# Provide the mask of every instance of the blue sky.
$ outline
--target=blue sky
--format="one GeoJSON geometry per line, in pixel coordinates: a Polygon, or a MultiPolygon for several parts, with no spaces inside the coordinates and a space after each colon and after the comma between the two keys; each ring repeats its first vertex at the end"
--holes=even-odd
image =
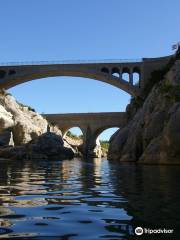
{"type": "MultiPolygon", "coordinates": [[[[0,62],[23,61],[27,61],[77,59],[114,59],[150,57],[162,56],[172,54],[171,45],[180,40],[180,33],[179,29],[180,17],[179,11],[180,7],[180,0],[150,0],[152,1],[138,0],[134,1],[130,0],[31,0],[27,1],[21,0],[1,0],[0,29],[1,29],[0,46],[0,62]]],[[[79,112],[124,111],[127,104],[131,96],[111,86],[100,82],[88,79],[64,77],[53,78],[43,79],[23,84],[11,89],[10,92],[20,101],[33,107],[40,112],[50,113],[79,112]]]]}

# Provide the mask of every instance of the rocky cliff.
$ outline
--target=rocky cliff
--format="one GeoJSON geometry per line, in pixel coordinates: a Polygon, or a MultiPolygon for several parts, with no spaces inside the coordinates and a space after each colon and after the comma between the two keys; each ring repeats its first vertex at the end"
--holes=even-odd
{"type": "Polygon", "coordinates": [[[17,102],[14,97],[7,93],[1,90],[0,95],[0,157],[12,158],[16,159],[33,158],[45,158],[49,159],[58,158],[62,159],[71,158],[74,156],[74,149],[66,142],[62,139],[62,135],[60,130],[56,127],[49,124],[46,119],[29,107],[17,102]]]}
{"type": "Polygon", "coordinates": [[[140,99],[132,99],[126,110],[127,116],[129,120],[126,126],[118,131],[111,137],[108,158],[122,162],[135,162],[149,164],[180,164],[180,62],[177,57],[169,66],[168,71],[157,72],[153,75],[151,80],[155,82],[144,100],[140,99]],[[161,78],[157,81],[154,81],[154,77],[158,75],[161,78]]]}

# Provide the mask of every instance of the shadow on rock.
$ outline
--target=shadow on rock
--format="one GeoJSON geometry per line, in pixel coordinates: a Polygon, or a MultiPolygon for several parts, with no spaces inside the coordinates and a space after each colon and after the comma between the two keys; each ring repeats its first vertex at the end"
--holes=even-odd
{"type": "Polygon", "coordinates": [[[51,132],[47,132],[30,141],[29,143],[19,146],[11,147],[13,146],[5,146],[0,149],[0,157],[3,158],[22,160],[25,159],[42,159],[53,160],[62,159],[60,160],[67,159],[71,159],[75,156],[73,148],[68,147],[70,148],[64,146],[64,142],[61,136],[51,132]]]}

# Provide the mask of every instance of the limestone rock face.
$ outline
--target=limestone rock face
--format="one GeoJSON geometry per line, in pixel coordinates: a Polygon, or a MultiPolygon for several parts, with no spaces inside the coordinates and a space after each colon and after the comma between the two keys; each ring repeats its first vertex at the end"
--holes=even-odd
{"type": "Polygon", "coordinates": [[[0,105],[0,132],[1,132],[5,129],[12,127],[14,124],[13,117],[11,113],[7,111],[6,110],[4,106],[0,105]]]}
{"type": "Polygon", "coordinates": [[[102,151],[100,141],[98,137],[96,140],[96,146],[94,150],[94,157],[99,158],[101,158],[102,154],[102,151]]]}
{"type": "Polygon", "coordinates": [[[74,150],[66,141],[66,144],[62,138],[62,134],[59,128],[55,126],[51,126],[42,116],[29,107],[21,104],[17,102],[13,96],[2,91],[0,94],[0,157],[6,158],[17,159],[35,158],[52,159],[54,158],[59,159],[71,159],[74,155],[74,150]]]}
{"type": "Polygon", "coordinates": [[[19,145],[28,143],[29,141],[35,137],[39,136],[47,131],[47,127],[48,123],[42,116],[35,112],[30,110],[28,107],[24,106],[16,101],[14,97],[10,95],[0,94],[0,112],[4,110],[0,118],[0,128],[2,132],[3,130],[4,129],[11,128],[15,145],[19,145]]]}
{"type": "Polygon", "coordinates": [[[180,61],[178,60],[165,77],[162,81],[155,85],[144,102],[143,106],[136,111],[129,105],[127,110],[133,113],[127,125],[123,128],[117,131],[110,139],[110,146],[108,154],[108,158],[120,161],[136,162],[150,164],[180,164],[180,92],[180,61]]]}
{"type": "Polygon", "coordinates": [[[74,153],[76,157],[82,157],[83,147],[83,140],[81,139],[74,139],[66,135],[66,137],[65,135],[63,139],[64,141],[64,146],[67,147],[71,146],[71,148],[74,153]]]}

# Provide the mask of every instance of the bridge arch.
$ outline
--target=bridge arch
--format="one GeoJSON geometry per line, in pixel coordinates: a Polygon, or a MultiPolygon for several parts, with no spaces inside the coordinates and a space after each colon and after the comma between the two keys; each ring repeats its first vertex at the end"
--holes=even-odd
{"type": "MultiPolygon", "coordinates": [[[[82,128],[84,127],[77,124],[68,125],[64,124],[65,125],[61,124],[63,125],[58,125],[59,130],[60,129],[62,133],[62,137],[65,138],[67,136],[68,132],[72,130],[76,129],[80,130],[77,132],[81,132],[81,134],[84,140],[85,132],[86,134],[86,129],[82,128]]],[[[53,122],[54,125],[57,125],[57,124],[53,122]]],[[[72,133],[74,134],[74,130],[72,133]]]]}
{"type": "Polygon", "coordinates": [[[83,151],[83,146],[82,148],[84,141],[85,143],[85,137],[83,132],[80,127],[71,127],[67,129],[63,136],[64,141],[66,142],[73,147],[76,151],[78,153],[81,148],[81,151],[83,151]],[[77,149],[80,148],[79,150],[77,149]]]}
{"type": "Polygon", "coordinates": [[[66,129],[62,131],[63,133],[63,137],[65,137],[72,134],[72,135],[77,136],[77,137],[82,136],[82,140],[84,137],[84,133],[85,133],[83,128],[79,126],[78,126],[74,125],[76,126],[71,126],[66,128],[66,129]]]}
{"type": "MultiPolygon", "coordinates": [[[[95,128],[93,132],[92,130],[91,136],[91,140],[89,144],[89,148],[88,150],[90,154],[88,155],[96,156],[96,151],[98,146],[103,142],[100,138],[100,135],[105,131],[110,129],[114,129],[114,130],[110,137],[119,129],[120,129],[120,126],[118,125],[109,125],[101,127],[100,127],[96,129],[95,128]]],[[[110,140],[105,141],[107,142],[110,140]]]]}
{"type": "Polygon", "coordinates": [[[32,81],[50,77],[63,77],[61,76],[68,77],[81,77],[85,79],[89,79],[98,81],[106,83],[110,85],[118,88],[126,92],[132,96],[136,96],[139,94],[138,89],[134,88],[133,87],[129,85],[127,81],[123,79],[120,79],[120,75],[118,72],[114,72],[114,74],[110,74],[104,73],[103,75],[99,74],[92,74],[94,73],[88,74],[84,73],[80,73],[76,72],[78,73],[69,73],[61,75],[57,74],[53,74],[51,75],[47,73],[47,74],[39,76],[35,75],[31,76],[30,75],[23,78],[18,78],[16,82],[12,79],[8,84],[8,86],[5,86],[5,89],[8,89],[17,85],[32,81]]]}
{"type": "Polygon", "coordinates": [[[82,113],[76,114],[78,113],[62,114],[48,114],[44,115],[48,121],[55,124],[60,127],[61,130],[64,129],[64,132],[71,128],[75,126],[79,126],[83,133],[83,150],[84,156],[93,156],[94,150],[96,146],[96,140],[99,135],[105,130],[109,128],[116,127],[120,128],[124,126],[127,122],[127,118],[125,113],[123,112],[109,112],[104,113],[100,112],[102,113],[82,113]]]}
{"type": "Polygon", "coordinates": [[[120,67],[111,65],[100,65],[101,67],[91,64],[87,66],[82,64],[77,66],[72,64],[67,65],[65,64],[55,65],[41,65],[13,66],[0,67],[0,88],[7,89],[14,87],[17,85],[34,80],[51,77],[58,77],[62,76],[73,77],[80,77],[88,79],[95,80],[106,83],[113,86],[118,88],[128,93],[132,96],[136,97],[139,93],[139,89],[133,86],[123,79],[122,79],[120,71],[120,67]]]}
{"type": "MultiPolygon", "coordinates": [[[[103,132],[109,129],[115,129],[115,131],[114,132],[118,130],[119,128],[120,130],[120,126],[118,125],[106,125],[108,126],[104,126],[99,128],[95,130],[93,134],[93,138],[97,139],[103,132]]],[[[113,132],[112,135],[114,134],[113,132]]]]}

